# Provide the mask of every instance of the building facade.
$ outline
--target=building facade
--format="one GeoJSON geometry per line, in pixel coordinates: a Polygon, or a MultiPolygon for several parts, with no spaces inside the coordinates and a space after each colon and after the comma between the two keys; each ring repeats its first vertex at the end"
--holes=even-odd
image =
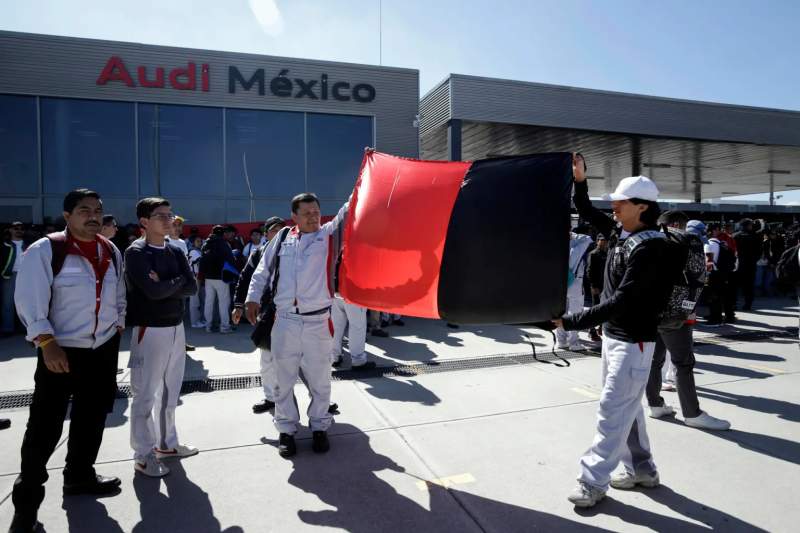
{"type": "Polygon", "coordinates": [[[259,220],[274,215],[289,216],[289,199],[298,192],[311,191],[320,196],[324,214],[334,213],[352,190],[365,146],[405,157],[418,157],[418,136],[419,74],[415,70],[30,34],[0,31],[0,223],[15,219],[39,223],[60,218],[63,195],[75,187],[87,187],[102,193],[106,210],[123,222],[135,222],[134,206],[138,198],[159,194],[171,200],[175,211],[197,224],[259,220]]]}

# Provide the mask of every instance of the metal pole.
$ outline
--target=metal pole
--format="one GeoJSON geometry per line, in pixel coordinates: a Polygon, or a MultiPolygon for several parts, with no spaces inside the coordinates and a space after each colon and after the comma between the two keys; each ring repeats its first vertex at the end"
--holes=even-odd
{"type": "Polygon", "coordinates": [[[770,206],[774,206],[774,176],[771,172],[769,175],[769,204],[770,206]]]}

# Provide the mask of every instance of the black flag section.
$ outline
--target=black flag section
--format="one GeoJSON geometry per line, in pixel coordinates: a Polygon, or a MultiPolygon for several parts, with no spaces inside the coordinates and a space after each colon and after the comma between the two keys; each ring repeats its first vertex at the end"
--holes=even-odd
{"type": "Polygon", "coordinates": [[[569,251],[570,201],[572,186],[572,153],[551,153],[474,161],[465,177],[450,217],[442,260],[437,298],[440,316],[450,322],[465,324],[514,323],[545,321],[562,315],[565,310],[569,251]]]}

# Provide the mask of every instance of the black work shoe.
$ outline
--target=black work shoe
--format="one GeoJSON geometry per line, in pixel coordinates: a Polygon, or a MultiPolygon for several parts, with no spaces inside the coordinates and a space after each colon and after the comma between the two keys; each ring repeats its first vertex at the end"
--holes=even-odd
{"type": "Polygon", "coordinates": [[[312,450],[316,453],[326,453],[330,448],[329,440],[325,431],[314,431],[312,434],[312,450]]]}
{"type": "Polygon", "coordinates": [[[733,323],[737,322],[737,317],[733,316],[728,316],[730,317],[725,317],[723,320],[724,323],[733,323]]]}
{"type": "Polygon", "coordinates": [[[252,409],[253,413],[260,414],[269,411],[275,407],[275,403],[265,398],[261,403],[253,404],[252,409]]]}
{"type": "Polygon", "coordinates": [[[459,325],[452,323],[449,322],[445,325],[449,328],[454,329],[459,329],[459,325]]]}
{"type": "Polygon", "coordinates": [[[389,335],[385,330],[381,329],[373,329],[371,333],[372,336],[376,337],[387,338],[389,335]]]}
{"type": "Polygon", "coordinates": [[[336,360],[332,362],[332,367],[337,368],[339,368],[342,364],[343,360],[342,356],[339,356],[336,360]]]}
{"type": "Polygon", "coordinates": [[[329,405],[328,412],[330,414],[339,414],[338,405],[337,403],[332,403],[329,405]]]}
{"type": "Polygon", "coordinates": [[[11,426],[11,420],[9,419],[3,418],[1,419],[0,420],[0,430],[7,429],[11,426]]]}
{"type": "Polygon", "coordinates": [[[13,517],[12,522],[9,528],[9,533],[28,533],[35,532],[38,528],[39,524],[36,517],[36,513],[31,514],[15,513],[13,517]]]}
{"type": "Polygon", "coordinates": [[[279,441],[278,450],[280,456],[286,458],[294,456],[296,453],[296,446],[294,437],[292,435],[284,433],[280,433],[279,437],[279,441]]]}
{"type": "Polygon", "coordinates": [[[82,494],[99,495],[110,495],[119,493],[121,491],[120,487],[121,481],[118,477],[107,477],[99,475],[95,475],[93,479],[76,483],[64,483],[63,490],[63,495],[78,495],[82,494]]]}
{"type": "Polygon", "coordinates": [[[392,321],[392,325],[399,326],[401,327],[405,325],[404,321],[401,319],[395,319],[392,321]]]}
{"type": "Polygon", "coordinates": [[[185,351],[189,352],[190,351],[195,351],[196,349],[197,348],[193,345],[187,343],[186,345],[185,343],[185,351]]]}
{"type": "Polygon", "coordinates": [[[352,365],[351,370],[357,371],[361,371],[368,370],[376,368],[376,363],[373,361],[367,361],[366,363],[359,365],[352,365]]]}

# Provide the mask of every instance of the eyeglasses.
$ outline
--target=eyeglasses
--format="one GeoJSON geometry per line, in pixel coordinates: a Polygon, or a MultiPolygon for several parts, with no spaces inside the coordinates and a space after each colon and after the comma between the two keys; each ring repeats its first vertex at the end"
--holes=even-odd
{"type": "Polygon", "coordinates": [[[174,221],[176,217],[174,214],[153,214],[149,217],[152,218],[156,218],[163,221],[174,221]]]}

